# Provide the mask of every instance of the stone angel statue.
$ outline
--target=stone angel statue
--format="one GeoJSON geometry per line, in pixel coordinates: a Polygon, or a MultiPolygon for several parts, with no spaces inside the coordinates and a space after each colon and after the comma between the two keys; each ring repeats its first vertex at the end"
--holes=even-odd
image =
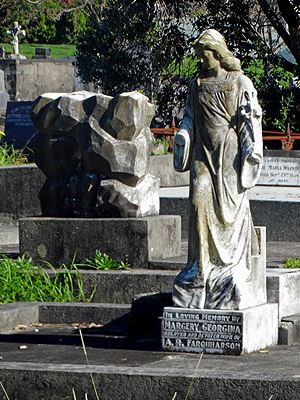
{"type": "Polygon", "coordinates": [[[174,282],[173,299],[176,306],[192,308],[235,309],[246,308],[248,294],[244,289],[251,276],[251,255],[258,253],[258,243],[250,212],[247,190],[256,184],[261,170],[263,154],[262,150],[261,109],[258,103],[256,91],[250,79],[243,74],[239,61],[228,49],[222,34],[212,29],[208,29],[202,33],[192,46],[203,64],[199,75],[190,82],[185,115],[174,141],[174,167],[176,171],[190,170],[190,204],[188,261],[186,266],[176,277],[174,282]]]}

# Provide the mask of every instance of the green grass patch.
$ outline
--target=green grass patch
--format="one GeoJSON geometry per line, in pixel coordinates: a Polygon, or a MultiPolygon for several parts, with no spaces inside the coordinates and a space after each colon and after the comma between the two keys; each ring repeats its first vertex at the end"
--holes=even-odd
{"type": "Polygon", "coordinates": [[[104,253],[97,250],[94,259],[86,259],[87,264],[75,264],[75,255],[73,261],[69,267],[63,264],[57,270],[48,262],[44,261],[39,266],[34,264],[31,258],[27,258],[24,256],[14,259],[5,255],[1,255],[0,264],[0,304],[4,304],[14,302],[33,302],[37,301],[50,302],[90,302],[94,295],[96,289],[94,289],[90,297],[86,297],[84,291],[82,275],[78,269],[83,266],[99,270],[112,270],[129,269],[129,264],[122,262],[118,263],[104,253]]]}
{"type": "Polygon", "coordinates": [[[15,259],[2,255],[2,259],[0,262],[0,285],[1,289],[0,296],[0,303],[4,304],[12,302],[42,301],[51,302],[87,302],[91,301],[93,294],[90,298],[86,298],[83,291],[82,277],[74,263],[68,268],[64,264],[56,271],[51,264],[47,263],[43,266],[38,266],[34,265],[32,259],[23,256],[15,259]],[[51,278],[45,267],[54,273],[51,278]]]}
{"type": "MultiPolygon", "coordinates": [[[[35,56],[35,48],[40,47],[46,47],[51,49],[51,57],[55,58],[69,56],[74,56],[76,49],[75,45],[69,45],[47,44],[36,44],[24,43],[20,43],[19,46],[19,52],[27,58],[30,59],[34,54],[35,56]]],[[[5,52],[9,52],[13,54],[13,46],[9,43],[0,43],[0,46],[4,46],[5,52]]]]}
{"type": "Polygon", "coordinates": [[[27,163],[27,156],[22,152],[23,151],[15,150],[13,146],[9,145],[5,142],[2,142],[2,137],[6,135],[2,132],[0,132],[0,166],[22,165],[22,164],[27,163]]]}

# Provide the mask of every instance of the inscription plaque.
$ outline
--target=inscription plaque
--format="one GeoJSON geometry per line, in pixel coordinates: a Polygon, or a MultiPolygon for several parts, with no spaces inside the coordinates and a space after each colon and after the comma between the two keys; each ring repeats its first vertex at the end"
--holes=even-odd
{"type": "Polygon", "coordinates": [[[5,125],[5,134],[4,139],[8,144],[13,144],[16,149],[22,148],[26,145],[30,148],[32,147],[35,141],[35,138],[33,139],[36,130],[31,120],[30,114],[33,102],[31,101],[19,101],[17,102],[8,102],[7,105],[5,125]]]}
{"type": "Polygon", "coordinates": [[[300,186],[300,158],[284,157],[264,157],[262,169],[260,177],[258,181],[258,185],[287,186],[300,186]]]}
{"type": "Polygon", "coordinates": [[[174,351],[195,352],[235,355],[241,355],[243,348],[243,313],[238,311],[216,310],[205,310],[165,307],[162,320],[162,346],[164,350],[174,351]]]}

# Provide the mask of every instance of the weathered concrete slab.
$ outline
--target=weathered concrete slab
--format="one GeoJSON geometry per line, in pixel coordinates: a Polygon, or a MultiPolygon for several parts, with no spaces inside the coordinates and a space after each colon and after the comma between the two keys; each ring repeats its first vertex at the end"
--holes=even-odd
{"type": "Polygon", "coordinates": [[[102,325],[110,323],[115,320],[122,318],[130,312],[131,304],[91,303],[41,303],[38,305],[39,309],[39,323],[58,324],[75,324],[73,323],[88,324],[93,323],[102,325]]]}
{"type": "Polygon", "coordinates": [[[173,281],[175,276],[178,271],[144,270],[116,271],[97,271],[96,273],[92,271],[80,270],[82,274],[86,297],[90,295],[96,286],[96,291],[93,300],[96,303],[107,303],[130,304],[135,296],[144,293],[154,292],[171,293],[172,291],[173,281]]]}
{"type": "Polygon", "coordinates": [[[58,325],[65,324],[93,324],[105,325],[109,324],[122,329],[127,329],[129,313],[131,308],[131,304],[110,304],[96,303],[91,304],[87,303],[61,303],[39,302],[29,302],[27,303],[19,302],[0,305],[0,334],[8,333],[18,326],[28,327],[33,324],[54,324],[58,325]]]}
{"type": "Polygon", "coordinates": [[[290,269],[276,268],[272,269],[270,267],[267,271],[267,299],[268,303],[278,303],[279,315],[279,319],[296,314],[300,312],[300,269],[290,269]]]}
{"type": "Polygon", "coordinates": [[[4,214],[10,215],[16,219],[28,216],[36,216],[41,214],[40,203],[38,198],[38,194],[46,178],[42,171],[37,168],[35,164],[27,164],[29,165],[4,167],[0,167],[0,214],[4,214]]]}
{"type": "Polygon", "coordinates": [[[300,314],[295,314],[295,315],[284,317],[279,324],[278,337],[278,344],[285,345],[293,345],[300,342],[300,314]]]}
{"type": "Polygon", "coordinates": [[[38,303],[34,302],[23,303],[19,302],[20,303],[12,303],[0,306],[0,334],[5,332],[10,331],[18,325],[29,325],[34,322],[38,322],[39,318],[39,310],[38,303]]]}
{"type": "Polygon", "coordinates": [[[14,225],[1,224],[0,229],[0,246],[4,245],[13,244],[18,244],[19,242],[19,238],[18,227],[14,225]]]}
{"type": "Polygon", "coordinates": [[[181,254],[181,239],[180,216],[167,216],[155,216],[140,218],[105,218],[101,219],[85,218],[78,219],[72,218],[29,218],[21,219],[19,223],[20,241],[20,253],[29,255],[35,260],[46,260],[56,267],[64,263],[71,263],[76,253],[76,263],[84,263],[86,258],[93,258],[97,249],[112,257],[116,260],[130,263],[135,268],[147,268],[149,261],[160,258],[164,259],[181,254]]]}
{"type": "MultiPolygon", "coordinates": [[[[260,196],[256,196],[255,199],[250,198],[250,207],[254,225],[265,226],[267,234],[267,242],[300,242],[300,231],[297,227],[296,221],[300,219],[300,212],[299,201],[294,198],[287,201],[268,200],[264,199],[264,195],[260,196]]],[[[181,216],[182,220],[182,238],[188,238],[188,215],[189,205],[188,194],[178,188],[174,188],[171,193],[174,197],[169,197],[161,188],[160,197],[160,213],[165,214],[174,213],[181,216]]],[[[300,188],[291,188],[297,189],[297,193],[292,194],[300,197],[300,188]]],[[[286,189],[282,196],[286,196],[286,189]]],[[[276,187],[277,193],[280,188],[276,187]]],[[[169,191],[172,189],[166,189],[169,191]]]]}
{"type": "Polygon", "coordinates": [[[189,185],[189,181],[190,179],[189,175],[189,171],[181,173],[175,171],[173,165],[173,155],[165,155],[161,156],[159,155],[150,157],[149,172],[156,177],[160,178],[160,187],[172,187],[185,186],[189,185]]]}
{"type": "MultiPolygon", "coordinates": [[[[185,399],[195,370],[199,360],[199,355],[191,354],[162,352],[159,346],[159,341],[143,337],[103,336],[93,329],[82,329],[91,370],[99,396],[102,400],[123,399],[143,400],[164,399],[172,399],[176,392],[179,399],[185,399]]],[[[54,400],[71,399],[73,387],[78,399],[83,399],[86,392],[90,400],[96,399],[78,332],[72,328],[58,328],[40,327],[38,333],[31,331],[1,336],[1,353],[0,366],[1,380],[10,398],[17,400],[49,399],[54,400]],[[27,349],[21,350],[19,345],[26,345],[27,349]]],[[[260,400],[272,399],[281,400],[294,400],[298,398],[300,388],[299,357],[300,345],[291,347],[285,346],[277,346],[261,353],[249,354],[242,357],[229,357],[213,355],[204,355],[194,378],[188,398],[202,400],[247,400],[251,399],[260,400]]]]}

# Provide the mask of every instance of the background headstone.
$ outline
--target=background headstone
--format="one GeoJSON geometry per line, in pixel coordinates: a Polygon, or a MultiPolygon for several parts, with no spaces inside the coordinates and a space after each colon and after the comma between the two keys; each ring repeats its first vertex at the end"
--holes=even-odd
{"type": "Polygon", "coordinates": [[[30,148],[34,147],[34,136],[36,129],[31,121],[30,114],[33,102],[32,101],[10,102],[10,100],[7,104],[6,118],[5,123],[5,138],[4,136],[6,142],[13,145],[16,149],[20,149],[26,146],[30,148]]]}

